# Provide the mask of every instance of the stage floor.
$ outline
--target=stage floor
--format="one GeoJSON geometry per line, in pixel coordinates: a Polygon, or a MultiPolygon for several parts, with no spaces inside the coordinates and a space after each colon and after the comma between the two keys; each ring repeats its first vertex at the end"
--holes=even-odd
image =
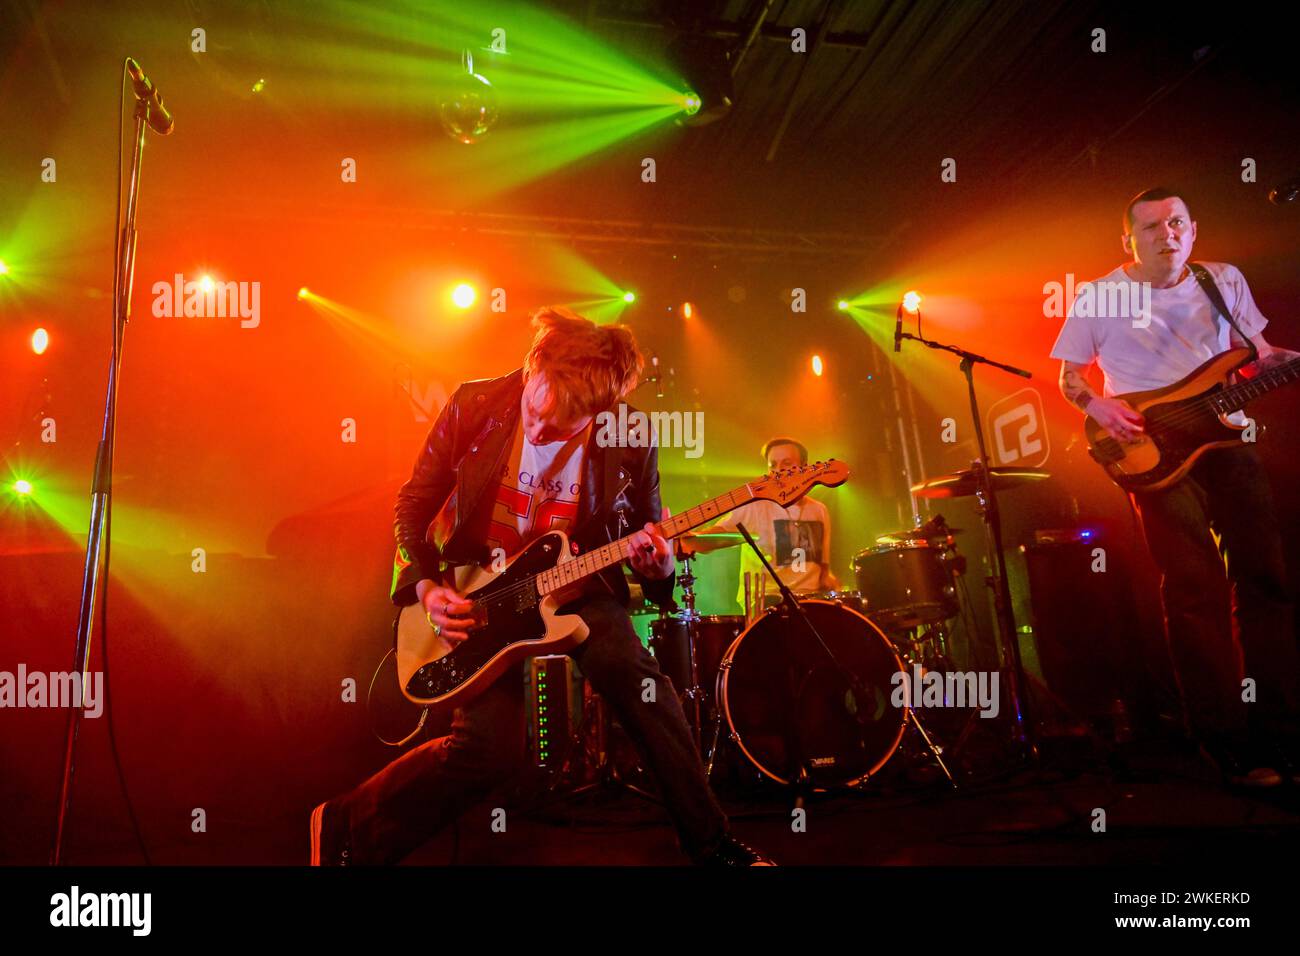
{"type": "MultiPolygon", "coordinates": [[[[807,804],[806,831],[793,832],[790,799],[777,792],[721,795],[737,835],[786,865],[883,866],[1216,864],[1292,859],[1300,847],[1300,788],[1291,784],[1250,795],[1227,792],[1207,766],[1185,749],[1137,747],[1111,766],[1084,770],[1062,768],[1012,773],[950,792],[937,785],[901,787],[848,796],[814,796],[807,804]],[[1092,828],[1098,807],[1105,810],[1105,832],[1092,828]]],[[[507,805],[506,831],[493,832],[491,802],[480,804],[405,861],[412,865],[683,865],[672,829],[660,809],[626,792],[601,791],[539,810],[507,805]]],[[[283,801],[250,809],[242,818],[210,819],[208,838],[171,846],[156,840],[156,822],[143,820],[154,862],[184,865],[297,865],[306,861],[309,805],[291,806],[287,787],[283,801]]],[[[80,806],[68,862],[89,865],[134,864],[140,857],[122,824],[98,828],[87,819],[93,808],[80,806]]],[[[20,862],[38,862],[40,846],[24,846],[20,862]]]]}

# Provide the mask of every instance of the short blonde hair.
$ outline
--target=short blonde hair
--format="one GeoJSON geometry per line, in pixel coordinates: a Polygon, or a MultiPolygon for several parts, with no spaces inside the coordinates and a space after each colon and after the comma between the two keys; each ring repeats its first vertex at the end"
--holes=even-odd
{"type": "Polygon", "coordinates": [[[549,306],[534,311],[531,321],[536,333],[524,363],[524,381],[539,373],[544,375],[555,402],[554,413],[563,421],[604,411],[627,394],[638,384],[644,361],[631,330],[623,325],[600,326],[565,307],[549,306]]]}

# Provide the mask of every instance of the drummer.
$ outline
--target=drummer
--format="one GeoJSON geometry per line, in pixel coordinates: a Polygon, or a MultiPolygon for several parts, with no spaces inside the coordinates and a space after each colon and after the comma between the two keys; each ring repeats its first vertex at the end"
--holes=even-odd
{"type": "MultiPolygon", "coordinates": [[[[839,589],[839,581],[830,569],[830,516],[825,505],[804,495],[787,506],[765,499],[755,500],[734,510],[705,532],[734,532],[738,524],[743,524],[756,540],[784,583],[797,594],[839,589]]],[[[764,443],[762,454],[771,472],[807,464],[808,454],[804,445],[792,438],[778,437],[764,443]]],[[[751,549],[745,546],[741,552],[738,604],[745,608],[745,580],[748,572],[752,581],[766,581],[765,587],[769,595],[778,590],[751,549]]]]}

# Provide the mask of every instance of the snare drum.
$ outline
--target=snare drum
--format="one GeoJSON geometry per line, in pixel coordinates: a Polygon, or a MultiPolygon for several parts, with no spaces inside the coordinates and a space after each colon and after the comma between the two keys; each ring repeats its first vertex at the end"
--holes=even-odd
{"type": "MultiPolygon", "coordinates": [[[[697,620],[695,630],[699,684],[708,700],[715,683],[719,665],[727,649],[744,629],[744,618],[740,615],[704,615],[697,620]]],[[[685,621],[677,617],[662,617],[651,621],[649,644],[662,672],[671,680],[679,695],[685,693],[692,687],[690,652],[685,621]]]]}

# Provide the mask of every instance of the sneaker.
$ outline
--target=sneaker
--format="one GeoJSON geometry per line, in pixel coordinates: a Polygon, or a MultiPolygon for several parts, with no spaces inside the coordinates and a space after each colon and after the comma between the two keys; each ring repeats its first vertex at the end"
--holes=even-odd
{"type": "Polygon", "coordinates": [[[728,834],[712,853],[698,861],[699,865],[712,866],[777,866],[774,861],[728,834]]]}
{"type": "Polygon", "coordinates": [[[1206,750],[1206,754],[1218,768],[1227,787],[1249,790],[1257,790],[1278,787],[1283,783],[1282,775],[1264,759],[1251,757],[1243,750],[1234,750],[1217,747],[1214,751],[1206,750]]]}
{"type": "Polygon", "coordinates": [[[1292,785],[1300,786],[1300,746],[1292,742],[1280,742],[1274,744],[1273,749],[1276,756],[1274,763],[1277,770],[1284,780],[1289,780],[1292,785]]]}
{"type": "MultiPolygon", "coordinates": [[[[327,828],[327,819],[328,801],[316,807],[312,813],[310,821],[311,849],[310,866],[348,866],[351,861],[351,849],[346,839],[341,840],[327,828]]],[[[330,815],[329,824],[335,824],[334,818],[330,815]]]]}

